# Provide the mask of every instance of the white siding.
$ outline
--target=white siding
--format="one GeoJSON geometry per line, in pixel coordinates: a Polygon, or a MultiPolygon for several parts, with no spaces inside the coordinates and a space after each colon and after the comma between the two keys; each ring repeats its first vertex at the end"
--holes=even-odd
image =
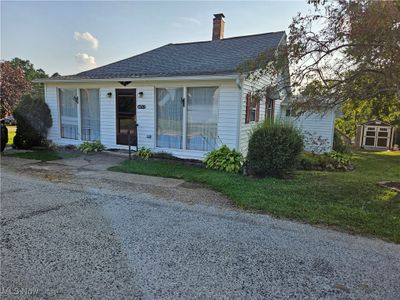
{"type": "Polygon", "coordinates": [[[335,115],[334,111],[330,111],[326,113],[322,114],[314,113],[307,113],[298,117],[286,117],[286,110],[283,106],[281,112],[281,117],[285,120],[290,120],[296,126],[301,130],[305,137],[305,150],[319,153],[328,152],[332,150],[333,143],[334,127],[335,115]],[[314,144],[319,144],[322,146],[317,146],[314,144]]]}
{"type": "Polygon", "coordinates": [[[137,94],[143,91],[143,97],[141,98],[137,97],[137,105],[145,105],[145,109],[137,109],[137,121],[138,125],[137,129],[138,133],[138,147],[144,147],[153,149],[155,146],[155,119],[156,121],[155,112],[155,90],[154,86],[149,86],[145,87],[137,87],[137,94]]]}
{"type": "MultiPolygon", "coordinates": [[[[247,154],[248,144],[250,136],[252,129],[256,124],[255,122],[251,122],[247,124],[245,123],[246,111],[246,96],[249,92],[256,91],[266,86],[269,82],[268,76],[263,76],[259,81],[255,82],[248,80],[244,80],[242,86],[241,106],[240,125],[240,129],[239,148],[241,152],[245,155],[247,154]]],[[[260,109],[259,122],[263,121],[265,117],[265,98],[263,98],[260,103],[260,109]]]]}
{"type": "Polygon", "coordinates": [[[117,148],[116,141],[116,97],[115,88],[100,88],[100,121],[101,141],[104,146],[108,148],[117,148]],[[112,94],[111,98],[106,95],[111,92],[112,94]]]}
{"type": "Polygon", "coordinates": [[[219,144],[226,144],[230,148],[238,148],[238,144],[239,124],[238,119],[240,116],[240,109],[241,91],[235,86],[221,86],[220,89],[219,114],[218,115],[218,132],[219,144]]]}
{"type": "Polygon", "coordinates": [[[280,118],[281,116],[281,106],[282,100],[276,100],[275,103],[275,107],[274,116],[275,120],[280,118]]]}
{"type": "Polygon", "coordinates": [[[48,139],[54,142],[56,144],[58,140],[60,135],[59,114],[59,110],[57,93],[57,89],[54,87],[48,87],[46,84],[45,89],[45,100],[48,105],[51,112],[52,118],[52,127],[49,129],[48,134],[48,139]]]}
{"type": "MultiPolygon", "coordinates": [[[[238,148],[239,123],[241,92],[233,80],[229,81],[203,81],[199,82],[195,81],[148,82],[139,84],[132,83],[125,88],[135,88],[137,95],[137,105],[145,105],[145,109],[137,109],[138,137],[138,147],[143,147],[150,148],[154,151],[162,151],[167,152],[182,158],[199,159],[203,159],[206,152],[187,150],[176,150],[155,148],[156,129],[155,92],[155,87],[166,87],[219,86],[220,90],[218,121],[218,137],[220,145],[225,144],[232,148],[238,148]],[[143,92],[143,96],[139,97],[139,92],[143,92]]],[[[116,144],[116,94],[115,90],[122,87],[117,83],[98,82],[96,83],[84,83],[80,84],[66,83],[59,83],[47,84],[46,89],[46,100],[52,113],[53,121],[53,125],[48,134],[48,139],[57,144],[65,145],[70,144],[79,145],[82,141],[78,140],[64,139],[60,137],[59,113],[57,95],[57,88],[61,87],[66,88],[98,88],[100,95],[100,118],[101,142],[108,148],[117,148],[126,149],[127,146],[116,144]],[[112,96],[108,98],[110,91],[112,96]]]]}

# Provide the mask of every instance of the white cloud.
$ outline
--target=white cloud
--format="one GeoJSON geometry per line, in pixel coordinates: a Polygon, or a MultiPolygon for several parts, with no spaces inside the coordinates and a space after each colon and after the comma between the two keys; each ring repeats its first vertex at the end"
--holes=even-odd
{"type": "Polygon", "coordinates": [[[81,32],[74,32],[74,39],[78,41],[81,40],[82,40],[86,41],[90,43],[92,48],[97,50],[99,43],[98,39],[94,37],[91,33],[87,32],[79,33],[81,32]]]}
{"type": "Polygon", "coordinates": [[[95,57],[89,55],[85,53],[79,53],[75,55],[75,59],[78,64],[79,64],[79,68],[82,70],[88,70],[93,68],[97,66],[96,65],[95,57]]]}
{"type": "Polygon", "coordinates": [[[191,17],[180,17],[181,20],[184,21],[198,25],[202,24],[201,23],[198,19],[191,17]]]}
{"type": "Polygon", "coordinates": [[[198,19],[191,17],[179,17],[178,21],[175,21],[170,24],[173,26],[179,28],[185,27],[191,24],[193,25],[193,24],[197,26],[201,25],[201,23],[198,19]]]}

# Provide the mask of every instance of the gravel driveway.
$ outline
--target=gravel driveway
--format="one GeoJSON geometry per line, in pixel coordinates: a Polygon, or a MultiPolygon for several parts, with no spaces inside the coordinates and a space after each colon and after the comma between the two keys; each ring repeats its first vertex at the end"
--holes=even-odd
{"type": "Polygon", "coordinates": [[[186,184],[182,181],[108,172],[105,167],[117,163],[119,159],[102,156],[88,159],[73,159],[51,163],[44,163],[2,157],[1,191],[1,298],[79,299],[88,298],[117,299],[135,298],[154,299],[296,299],[397,299],[400,294],[400,246],[375,239],[360,237],[289,221],[245,212],[232,208],[225,197],[199,186],[186,184]]]}

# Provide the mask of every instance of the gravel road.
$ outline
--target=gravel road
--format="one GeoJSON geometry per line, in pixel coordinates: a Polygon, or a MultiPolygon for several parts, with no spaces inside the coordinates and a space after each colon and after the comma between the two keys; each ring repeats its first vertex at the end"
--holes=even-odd
{"type": "Polygon", "coordinates": [[[7,158],[2,158],[1,178],[1,299],[51,299],[128,299],[136,298],[153,299],[352,299],[397,299],[400,294],[400,246],[375,239],[351,235],[308,225],[245,212],[232,208],[227,199],[216,193],[199,186],[186,184],[182,181],[108,172],[76,160],[64,165],[61,161],[53,164],[7,158]]]}

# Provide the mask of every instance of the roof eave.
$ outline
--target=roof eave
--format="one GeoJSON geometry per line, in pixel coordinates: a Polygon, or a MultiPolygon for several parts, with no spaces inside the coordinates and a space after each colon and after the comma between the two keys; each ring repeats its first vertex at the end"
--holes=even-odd
{"type": "Polygon", "coordinates": [[[111,78],[89,79],[90,78],[83,79],[85,78],[79,79],[80,78],[72,79],[66,79],[46,78],[33,80],[34,83],[72,83],[101,82],[107,82],[130,81],[136,81],[134,82],[143,81],[168,81],[191,80],[233,80],[238,78],[242,74],[236,73],[230,73],[232,74],[214,75],[198,75],[176,76],[150,77],[131,77],[111,78]]]}

